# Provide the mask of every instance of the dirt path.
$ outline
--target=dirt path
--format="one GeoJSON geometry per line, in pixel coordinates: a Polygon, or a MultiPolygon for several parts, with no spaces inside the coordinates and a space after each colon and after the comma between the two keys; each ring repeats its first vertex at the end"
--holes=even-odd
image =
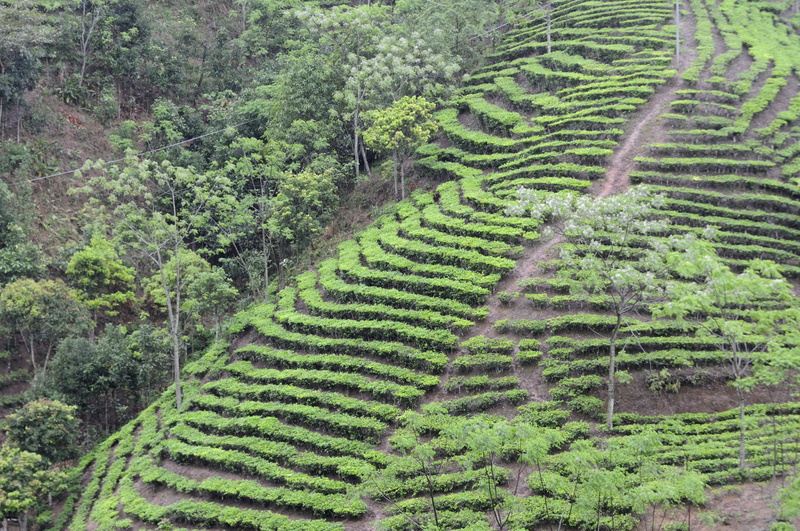
{"type": "Polygon", "coordinates": [[[667,90],[666,85],[662,85],[651,101],[644,105],[642,109],[633,114],[629,121],[636,124],[632,131],[623,136],[622,142],[609,161],[605,179],[600,183],[595,183],[589,189],[589,193],[594,193],[598,198],[602,198],[626,191],[630,185],[628,177],[635,164],[634,158],[642,153],[646,144],[651,141],[656,131],[653,125],[659,116],[665,113],[672,98],[673,90],[667,90]]]}
{"type": "MultiPolygon", "coordinates": [[[[631,115],[627,123],[629,129],[622,136],[619,144],[608,162],[606,175],[603,180],[594,183],[587,192],[601,198],[626,191],[630,186],[629,174],[635,166],[635,157],[643,154],[647,144],[660,140],[665,134],[664,126],[658,118],[669,110],[669,105],[675,96],[674,92],[684,84],[679,74],[689,68],[696,55],[695,49],[692,45],[695,28],[695,22],[692,17],[686,16],[682,25],[682,42],[680,61],[675,67],[677,72],[673,78],[658,87],[654,94],[635,112],[631,115]]],[[[478,336],[497,337],[494,327],[495,322],[505,319],[544,319],[557,314],[552,310],[534,308],[525,297],[519,297],[506,304],[501,303],[495,295],[488,300],[489,315],[470,329],[464,338],[478,336]]],[[[525,279],[547,275],[539,266],[540,262],[554,258],[554,247],[563,242],[563,237],[558,236],[548,241],[526,246],[514,269],[505,276],[494,288],[494,292],[520,292],[519,282],[525,279]]],[[[542,396],[543,382],[528,382],[524,387],[532,391],[532,396],[542,396]]],[[[446,397],[442,388],[425,400],[440,400],[446,397]]],[[[441,381],[453,376],[452,369],[449,365],[441,381]]]]}
{"type": "MultiPolygon", "coordinates": [[[[694,32],[694,21],[690,18],[683,24],[683,42],[681,58],[677,68],[678,72],[672,79],[660,86],[649,100],[630,116],[628,124],[636,124],[621,137],[620,143],[608,162],[606,178],[594,183],[589,189],[589,193],[601,198],[626,191],[630,187],[629,175],[635,166],[635,157],[643,154],[646,145],[660,138],[664,133],[664,128],[659,119],[660,115],[668,112],[670,103],[674,98],[674,92],[684,84],[678,75],[689,67],[696,56],[695,50],[686,46],[694,32]]],[[[558,236],[548,241],[527,247],[518,261],[516,267],[495,286],[495,293],[503,291],[513,292],[519,291],[518,281],[544,274],[538,266],[539,262],[552,258],[552,248],[563,241],[563,237],[558,236]]],[[[493,336],[493,325],[497,320],[508,319],[531,318],[533,313],[540,314],[544,311],[531,309],[524,299],[518,299],[508,304],[501,304],[494,296],[489,302],[490,313],[485,320],[477,324],[470,331],[469,336],[482,335],[493,336]]]]}
{"type": "Polygon", "coordinates": [[[660,115],[669,112],[669,104],[674,98],[674,92],[683,86],[684,82],[680,77],[680,73],[686,71],[696,57],[696,49],[686,46],[694,32],[694,20],[687,16],[682,27],[682,51],[676,74],[672,79],[658,87],[656,91],[644,105],[630,116],[627,124],[636,124],[633,128],[623,134],[619,145],[608,162],[605,180],[595,183],[589,188],[589,192],[601,198],[626,191],[630,185],[629,175],[635,165],[635,157],[642,155],[646,145],[658,140],[664,133],[664,127],[659,119],[660,115]]]}
{"type": "MultiPolygon", "coordinates": [[[[515,268],[498,283],[494,289],[495,294],[502,291],[513,292],[520,291],[518,283],[528,278],[544,276],[544,272],[540,269],[538,264],[553,257],[551,251],[553,247],[564,241],[560,235],[547,241],[526,247],[515,268]]],[[[484,335],[491,338],[496,335],[493,328],[494,323],[500,320],[507,319],[532,318],[531,314],[534,310],[530,309],[524,298],[518,298],[508,304],[503,304],[495,297],[491,297],[488,302],[489,313],[486,319],[476,324],[470,331],[469,336],[484,335]]]]}

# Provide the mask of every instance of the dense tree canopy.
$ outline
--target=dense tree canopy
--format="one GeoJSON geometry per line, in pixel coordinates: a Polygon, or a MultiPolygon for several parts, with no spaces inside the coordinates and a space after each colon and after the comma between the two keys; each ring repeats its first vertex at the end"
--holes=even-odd
{"type": "Polygon", "coordinates": [[[29,403],[7,417],[4,429],[7,436],[7,443],[15,446],[25,451],[37,454],[46,460],[48,464],[57,463],[75,457],[78,453],[78,434],[79,420],[75,416],[76,406],[71,406],[55,401],[44,398],[29,403]]]}
{"type": "Polygon", "coordinates": [[[88,330],[90,323],[88,313],[72,291],[60,280],[44,280],[38,281],[22,278],[4,286],[0,292],[0,321],[7,329],[8,333],[19,334],[28,353],[31,365],[35,368],[41,367],[45,370],[53,349],[59,341],[71,335],[76,335],[88,330]]]}

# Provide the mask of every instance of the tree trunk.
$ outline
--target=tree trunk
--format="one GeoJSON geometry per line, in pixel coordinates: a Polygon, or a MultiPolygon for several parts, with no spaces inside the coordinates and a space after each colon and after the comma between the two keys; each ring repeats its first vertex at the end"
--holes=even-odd
{"type": "Polygon", "coordinates": [[[367,158],[364,147],[363,142],[359,143],[361,155],[364,163],[364,167],[367,175],[368,177],[372,177],[371,173],[371,169],[368,161],[367,158]]]}
{"type": "Polygon", "coordinates": [[[398,154],[396,149],[393,153],[393,172],[394,190],[394,194],[395,200],[399,198],[398,189],[398,154]]]}
{"type": "Polygon", "coordinates": [[[269,248],[267,244],[266,229],[262,228],[261,232],[262,246],[262,252],[264,272],[264,302],[267,303],[269,302],[269,257],[270,253],[269,248]]]}
{"type": "Polygon", "coordinates": [[[180,367],[180,305],[180,293],[181,289],[180,266],[178,255],[179,248],[176,244],[175,249],[176,269],[176,296],[174,302],[171,296],[169,288],[167,284],[164,268],[165,264],[160,252],[157,254],[157,261],[160,270],[162,283],[170,326],[170,335],[173,345],[173,365],[176,401],[176,407],[179,411],[181,404],[180,367]]]}
{"type": "Polygon", "coordinates": [[[399,164],[400,168],[401,190],[401,199],[405,199],[405,190],[404,169],[404,165],[402,159],[399,164]]]}
{"type": "Polygon", "coordinates": [[[425,475],[428,485],[428,491],[432,510],[434,518],[434,524],[438,529],[439,523],[438,512],[436,506],[434,493],[435,489],[431,478],[432,472],[427,466],[428,465],[423,465],[423,470],[425,471],[425,475]]]}
{"type": "Polygon", "coordinates": [[[739,399],[739,427],[740,431],[739,438],[739,469],[740,471],[744,470],[746,457],[745,436],[745,391],[737,387],[737,395],[739,399]]]}
{"type": "Polygon", "coordinates": [[[95,11],[91,13],[87,13],[87,7],[89,0],[82,1],[81,30],[81,35],[80,39],[81,49],[81,65],[79,79],[79,87],[83,86],[88,59],[89,49],[92,34],[100,17],[99,7],[95,5],[95,11]],[[90,17],[87,21],[87,15],[90,17]]]}
{"type": "Polygon", "coordinates": [[[609,430],[613,428],[613,418],[615,398],[615,381],[616,349],[616,340],[621,326],[622,314],[618,313],[615,325],[611,336],[609,348],[608,398],[607,421],[607,426],[609,430]]]}
{"type": "Polygon", "coordinates": [[[353,124],[354,131],[353,136],[353,143],[354,141],[353,149],[355,168],[355,177],[357,181],[360,174],[359,160],[359,128],[358,124],[359,120],[359,106],[356,102],[356,107],[354,111],[353,124]]]}
{"type": "Polygon", "coordinates": [[[676,66],[678,66],[680,62],[680,3],[679,5],[680,0],[676,0],[675,5],[676,32],[676,66]]]}
{"type": "Polygon", "coordinates": [[[42,367],[42,373],[46,372],[47,367],[53,348],[53,343],[51,342],[48,346],[45,357],[44,363],[42,367]]]}
{"type": "Polygon", "coordinates": [[[176,409],[180,411],[182,399],[180,380],[180,351],[179,336],[178,332],[173,329],[172,333],[173,339],[173,365],[176,402],[176,409]]]}
{"type": "Polygon", "coordinates": [[[202,46],[203,46],[203,51],[201,59],[200,69],[200,73],[197,85],[197,88],[195,96],[195,101],[197,95],[201,93],[202,89],[202,85],[204,80],[205,68],[209,46],[204,42],[202,46]]]}
{"type": "Polygon", "coordinates": [[[551,53],[552,49],[551,36],[551,21],[552,3],[553,2],[549,1],[547,7],[546,21],[547,25],[546,33],[547,39],[547,53],[551,53]]]}
{"type": "Polygon", "coordinates": [[[27,531],[28,525],[28,512],[21,514],[19,518],[19,523],[20,531],[27,531]]]}
{"type": "Polygon", "coordinates": [[[32,333],[30,341],[27,340],[24,333],[20,330],[20,337],[22,338],[23,344],[29,354],[31,361],[32,366],[35,370],[37,367],[35,359],[35,355],[33,337],[32,333]]]}

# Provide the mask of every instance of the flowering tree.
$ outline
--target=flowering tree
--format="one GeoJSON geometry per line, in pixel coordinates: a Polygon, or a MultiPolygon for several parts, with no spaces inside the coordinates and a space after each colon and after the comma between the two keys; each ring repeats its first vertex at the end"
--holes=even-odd
{"type": "Polygon", "coordinates": [[[637,240],[663,232],[667,223],[655,217],[655,210],[663,200],[641,185],[625,193],[603,199],[571,193],[545,193],[520,189],[518,203],[508,209],[510,214],[521,215],[526,212],[540,221],[558,220],[553,230],[566,244],[559,247],[563,265],[557,275],[570,281],[573,294],[587,298],[599,295],[605,296],[607,306],[617,318],[610,335],[609,349],[607,424],[611,429],[614,409],[616,377],[616,363],[617,343],[624,316],[633,312],[662,293],[661,275],[666,269],[665,244],[653,238],[647,238],[644,250],[633,244],[637,240]]]}
{"type": "Polygon", "coordinates": [[[335,95],[344,104],[346,117],[352,119],[353,135],[353,153],[356,175],[360,172],[360,156],[366,161],[360,139],[362,132],[362,113],[380,108],[405,96],[419,96],[432,97],[441,95],[459,67],[455,62],[438,51],[419,33],[415,32],[408,36],[392,34],[385,29],[390,23],[390,13],[384,6],[372,5],[363,5],[354,7],[340,7],[324,10],[305,9],[298,11],[298,17],[306,23],[309,29],[320,35],[323,49],[328,53],[334,68],[344,73],[343,83],[335,95]]]}

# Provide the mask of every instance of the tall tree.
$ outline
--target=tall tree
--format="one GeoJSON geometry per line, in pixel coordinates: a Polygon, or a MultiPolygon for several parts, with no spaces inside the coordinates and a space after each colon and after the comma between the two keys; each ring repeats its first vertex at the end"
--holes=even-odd
{"type": "Polygon", "coordinates": [[[277,191],[282,173],[289,164],[289,146],[277,141],[266,142],[253,138],[240,138],[234,144],[236,150],[241,152],[236,156],[229,157],[220,170],[233,179],[238,199],[237,208],[229,218],[216,220],[221,233],[228,235],[233,255],[232,259],[248,279],[248,288],[253,290],[263,301],[268,302],[270,277],[270,269],[273,262],[274,238],[269,226],[269,220],[272,214],[273,205],[272,201],[277,191]]]}
{"type": "Polygon", "coordinates": [[[696,240],[686,251],[671,254],[670,259],[675,271],[685,281],[671,281],[666,288],[667,301],[654,307],[652,316],[674,318],[701,337],[709,338],[727,358],[738,400],[739,412],[739,468],[744,469],[746,459],[745,436],[745,408],[748,391],[760,383],[777,384],[785,379],[788,371],[800,369],[800,312],[793,297],[791,285],[782,277],[776,264],[770,261],[752,260],[742,273],[735,273],[721,261],[708,241],[696,240]]]}
{"type": "Polygon", "coordinates": [[[328,54],[334,69],[340,69],[344,74],[344,87],[336,94],[346,105],[348,115],[352,118],[353,136],[352,141],[353,157],[356,179],[359,175],[361,159],[360,145],[361,127],[361,113],[370,107],[370,99],[378,81],[367,68],[376,52],[376,45],[382,31],[389,23],[389,13],[386,7],[377,4],[356,6],[352,8],[340,6],[324,10],[307,8],[298,12],[298,15],[312,32],[318,33],[321,37],[321,52],[328,54]]]}
{"type": "Polygon", "coordinates": [[[414,149],[429,139],[438,130],[438,125],[431,118],[431,113],[435,105],[421,97],[410,97],[406,96],[396,102],[389,108],[371,113],[370,118],[372,124],[364,133],[365,140],[371,148],[392,153],[395,197],[405,198],[405,181],[404,162],[414,149]],[[400,194],[398,194],[398,168],[399,174],[400,194]]]}
{"type": "Polygon", "coordinates": [[[284,267],[291,251],[305,249],[310,262],[314,238],[328,222],[338,201],[335,188],[333,170],[318,173],[308,170],[299,173],[283,172],[280,178],[276,195],[270,202],[270,215],[266,225],[272,236],[277,254],[279,278],[282,287],[284,267]]]}
{"type": "Polygon", "coordinates": [[[181,249],[176,256],[171,257],[164,269],[142,282],[145,291],[156,304],[166,309],[166,299],[162,284],[162,273],[164,274],[173,299],[177,297],[176,287],[179,274],[181,274],[184,291],[179,309],[183,326],[180,332],[183,336],[191,325],[200,326],[206,319],[211,321],[218,338],[219,324],[223,315],[229,309],[238,291],[231,286],[229,279],[222,269],[212,265],[197,253],[188,249],[181,249]]]}
{"type": "Polygon", "coordinates": [[[160,280],[173,348],[173,365],[176,399],[179,408],[181,403],[180,372],[180,360],[183,349],[182,332],[183,327],[181,307],[186,287],[184,265],[181,261],[181,251],[191,244],[200,246],[208,253],[217,253],[224,240],[214,229],[213,217],[235,210],[237,201],[232,192],[231,180],[224,176],[199,173],[190,168],[177,167],[166,161],[159,163],[136,157],[135,153],[128,152],[123,169],[107,167],[103,162],[88,163],[84,170],[96,172],[78,192],[88,196],[87,207],[95,219],[104,223],[127,249],[145,260],[160,280]],[[175,280],[169,281],[167,265],[171,261],[175,280]]]}
{"type": "Polygon", "coordinates": [[[22,211],[26,203],[18,188],[14,194],[4,182],[0,180],[0,286],[22,277],[37,277],[41,268],[40,257],[40,248],[29,241],[26,228],[25,215],[22,211]]]}
{"type": "Polygon", "coordinates": [[[429,37],[431,44],[438,44],[441,49],[459,57],[464,61],[474,62],[480,55],[480,50],[476,45],[484,34],[507,14],[499,2],[487,2],[483,0],[446,0],[434,3],[421,0],[397,0],[395,4],[394,12],[403,25],[429,37]]]}
{"type": "Polygon", "coordinates": [[[82,87],[84,83],[87,67],[89,61],[90,49],[92,42],[92,37],[98,25],[106,10],[106,2],[102,0],[80,0],[78,20],[80,28],[79,43],[80,47],[81,61],[78,86],[82,87]]]}
{"type": "Polygon", "coordinates": [[[607,425],[612,428],[615,398],[617,342],[623,323],[623,318],[662,292],[661,279],[666,267],[664,248],[655,237],[647,239],[644,251],[634,244],[646,237],[663,232],[666,226],[664,221],[655,219],[655,212],[662,199],[643,187],[635,187],[627,193],[600,199],[594,197],[560,193],[543,195],[535,191],[521,189],[519,203],[508,210],[518,215],[528,212],[534,217],[544,222],[550,219],[558,220],[553,229],[566,244],[559,247],[564,265],[557,275],[569,281],[573,294],[587,299],[592,296],[603,295],[607,298],[607,305],[616,318],[610,337],[607,386],[608,390],[607,425]]]}
{"type": "Polygon", "coordinates": [[[360,158],[367,160],[360,140],[363,125],[362,114],[370,110],[380,109],[405,96],[439,97],[455,84],[453,75],[460,69],[457,62],[431,45],[429,40],[432,36],[413,32],[409,35],[400,31],[400,25],[391,24],[390,13],[385,7],[377,4],[327,10],[306,9],[299,16],[313,32],[321,35],[320,51],[329,55],[329,61],[334,70],[343,73],[335,97],[344,104],[340,109],[345,117],[352,119],[352,152],[357,177],[360,170],[360,158]]]}
{"type": "Polygon", "coordinates": [[[84,420],[100,426],[108,432],[128,420],[149,397],[148,388],[150,375],[158,377],[160,382],[168,381],[169,358],[164,365],[164,349],[132,349],[134,342],[123,327],[107,326],[97,340],[82,338],[69,338],[60,343],[45,379],[37,379],[33,389],[34,393],[55,398],[79,407],[78,411],[84,420]]]}

